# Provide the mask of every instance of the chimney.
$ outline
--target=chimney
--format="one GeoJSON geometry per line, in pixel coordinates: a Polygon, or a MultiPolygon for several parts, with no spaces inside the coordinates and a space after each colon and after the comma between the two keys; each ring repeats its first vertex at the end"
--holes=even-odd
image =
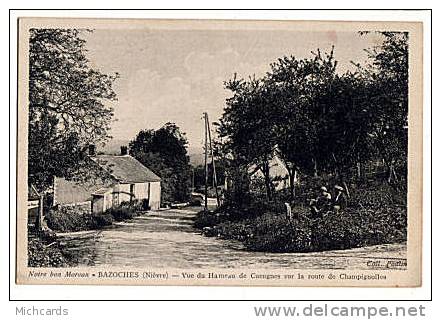
{"type": "Polygon", "coordinates": [[[122,157],[123,155],[127,155],[128,153],[128,147],[126,146],[122,146],[120,147],[121,149],[121,153],[122,157]]]}
{"type": "Polygon", "coordinates": [[[90,144],[89,147],[89,156],[95,156],[96,154],[96,146],[94,144],[90,144]]]}

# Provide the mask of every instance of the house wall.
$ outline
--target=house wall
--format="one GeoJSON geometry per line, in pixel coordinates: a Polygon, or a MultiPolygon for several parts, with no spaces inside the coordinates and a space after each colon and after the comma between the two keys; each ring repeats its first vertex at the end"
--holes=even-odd
{"type": "MultiPolygon", "coordinates": [[[[142,183],[134,183],[134,199],[142,200],[143,199],[149,199],[149,204],[152,209],[154,208],[159,209],[160,203],[160,195],[161,191],[160,186],[160,182],[146,182],[142,183]]],[[[118,204],[130,201],[130,184],[120,184],[114,187],[114,193],[118,193],[118,204]]]]}
{"type": "Polygon", "coordinates": [[[160,208],[161,188],[160,182],[150,182],[149,202],[150,208],[153,210],[157,210],[160,208]]]}
{"type": "MultiPolygon", "coordinates": [[[[131,200],[130,189],[130,184],[126,183],[114,185],[113,190],[103,196],[105,197],[92,197],[93,190],[98,187],[91,188],[89,190],[80,185],[60,178],[56,178],[55,189],[55,204],[63,206],[83,206],[93,210],[94,213],[101,213],[112,207],[118,206],[123,202],[128,202],[131,200]]],[[[156,211],[160,207],[161,187],[160,182],[144,182],[134,184],[134,199],[149,199],[149,206],[156,211]]]]}
{"type": "Polygon", "coordinates": [[[92,200],[88,201],[82,202],[81,203],[65,204],[63,205],[59,204],[60,207],[73,209],[74,207],[77,211],[77,213],[82,214],[91,213],[92,200]]]}
{"type": "MultiPolygon", "coordinates": [[[[289,177],[289,173],[284,164],[278,156],[274,156],[269,163],[270,168],[269,170],[269,174],[273,184],[276,191],[279,191],[284,189],[289,188],[290,184],[289,177]]],[[[264,179],[264,175],[261,170],[256,170],[256,166],[252,166],[249,171],[249,173],[253,172],[250,177],[251,180],[264,179]]],[[[294,183],[298,182],[295,179],[294,183]]]]}
{"type": "Polygon", "coordinates": [[[113,200],[112,202],[113,197],[111,192],[104,194],[104,203],[103,210],[105,211],[113,207],[113,200]]]}
{"type": "Polygon", "coordinates": [[[119,193],[118,198],[118,205],[122,203],[123,202],[129,202],[131,199],[130,194],[130,184],[119,184],[114,187],[114,192],[115,192],[119,193]]]}
{"type": "Polygon", "coordinates": [[[119,205],[120,201],[119,199],[120,195],[117,191],[116,193],[113,189],[112,196],[112,207],[117,207],[119,205]]]}
{"type": "Polygon", "coordinates": [[[134,191],[135,197],[135,198],[140,200],[145,199],[149,199],[149,189],[150,183],[146,182],[144,183],[137,183],[136,182],[134,191]]]}
{"type": "MultiPolygon", "coordinates": [[[[64,179],[65,178],[54,177],[54,205],[61,205],[78,204],[86,202],[92,199],[91,193],[93,192],[93,188],[88,188],[78,183],[64,179]]],[[[99,188],[99,185],[96,189],[95,190],[99,188]]]]}

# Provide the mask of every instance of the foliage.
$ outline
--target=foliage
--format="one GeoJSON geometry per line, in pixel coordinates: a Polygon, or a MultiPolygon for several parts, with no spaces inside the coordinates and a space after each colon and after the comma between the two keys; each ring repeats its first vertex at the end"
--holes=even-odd
{"type": "Polygon", "coordinates": [[[265,178],[265,183],[268,199],[271,200],[273,189],[270,179],[269,172],[269,162],[274,150],[274,123],[279,114],[269,108],[269,101],[270,97],[265,89],[263,80],[253,78],[248,81],[241,79],[237,79],[236,75],[232,80],[225,82],[225,88],[233,92],[233,96],[226,101],[227,105],[224,110],[224,114],[220,120],[218,130],[219,137],[223,140],[223,145],[219,152],[224,152],[224,158],[233,158],[235,163],[232,166],[240,167],[245,165],[247,172],[253,164],[256,170],[260,170],[265,178]]]}
{"type": "Polygon", "coordinates": [[[173,123],[168,123],[157,130],[143,130],[139,132],[135,139],[130,142],[130,154],[161,177],[161,202],[184,202],[189,199],[191,178],[191,173],[189,159],[186,148],[188,143],[184,133],[173,123]]]}
{"type": "Polygon", "coordinates": [[[48,226],[51,230],[59,232],[73,232],[91,230],[100,229],[113,223],[113,217],[109,214],[92,214],[77,207],[62,207],[58,209],[52,209],[47,213],[45,218],[48,226]]]}
{"type": "Polygon", "coordinates": [[[69,259],[64,255],[62,246],[60,244],[55,238],[48,239],[48,238],[31,237],[28,242],[28,267],[66,267],[70,266],[69,259]]]}
{"type": "Polygon", "coordinates": [[[67,176],[77,168],[86,165],[81,162],[84,158],[89,144],[103,142],[107,139],[110,122],[113,116],[113,109],[105,102],[116,100],[116,95],[112,88],[113,82],[119,75],[106,75],[95,69],[90,67],[86,54],[86,42],[80,35],[87,30],[65,29],[31,29],[29,41],[29,157],[29,182],[35,184],[39,190],[44,190],[51,185],[53,176],[67,176]]]}
{"type": "MultiPolygon", "coordinates": [[[[332,174],[336,183],[345,185],[357,171],[358,179],[362,178],[362,170],[369,161],[384,160],[390,172],[388,182],[407,181],[405,166],[407,160],[408,33],[384,32],[382,44],[368,50],[368,62],[366,66],[359,65],[356,72],[338,73],[333,48],[329,53],[313,52],[310,58],[299,59],[293,56],[283,57],[270,65],[270,71],[262,78],[239,79],[235,76],[224,85],[232,94],[226,101],[226,106],[218,125],[218,133],[221,141],[217,149],[223,158],[228,160],[227,170],[239,167],[249,175],[258,170],[262,172],[268,200],[273,200],[274,193],[273,177],[270,176],[269,163],[276,155],[283,161],[289,176],[291,199],[295,198],[294,177],[300,174],[307,177],[332,174]]],[[[230,178],[242,180],[233,182],[246,188],[237,191],[248,192],[250,184],[239,175],[232,174],[230,178]]]]}
{"type": "Polygon", "coordinates": [[[91,227],[91,229],[100,229],[104,227],[112,225],[115,219],[112,214],[98,214],[93,216],[93,223],[91,227]]]}
{"type": "Polygon", "coordinates": [[[119,206],[108,209],[105,213],[95,214],[90,213],[90,209],[79,206],[65,207],[67,206],[51,209],[46,215],[47,226],[52,230],[60,232],[71,232],[91,230],[101,229],[101,228],[112,225],[113,221],[121,221],[133,219],[134,217],[139,216],[142,211],[146,210],[144,201],[134,201],[130,202],[122,202],[119,206]]]}
{"type": "Polygon", "coordinates": [[[142,203],[138,202],[124,202],[119,205],[119,206],[111,208],[106,211],[106,214],[111,216],[117,221],[121,221],[133,219],[134,217],[138,215],[138,211],[142,210],[141,209],[142,203]]]}
{"type": "Polygon", "coordinates": [[[323,132],[329,125],[329,116],[335,104],[334,97],[339,80],[336,70],[337,63],[334,58],[333,50],[328,54],[322,55],[319,49],[312,58],[299,60],[292,56],[279,59],[271,65],[271,70],[268,74],[266,82],[269,91],[273,91],[276,98],[273,103],[275,111],[281,115],[277,124],[276,139],[278,154],[288,168],[291,178],[295,169],[310,173],[316,173],[323,161],[323,149],[319,147],[322,142],[323,132]]]}
{"type": "MultiPolygon", "coordinates": [[[[283,211],[282,204],[263,207],[256,203],[246,212],[239,210],[230,204],[212,213],[202,211],[196,216],[195,226],[203,230],[205,235],[237,240],[243,242],[248,249],[254,251],[277,252],[305,252],[344,249],[387,243],[394,243],[406,241],[407,231],[407,219],[406,208],[396,203],[392,194],[386,192],[386,196],[379,197],[379,193],[374,188],[361,191],[355,196],[357,200],[364,199],[376,199],[371,202],[366,201],[356,210],[352,207],[339,214],[327,214],[321,219],[310,219],[308,207],[297,206],[293,208],[293,212],[299,217],[290,222],[283,211]]],[[[385,194],[383,189],[381,194],[385,194]]]]}
{"type": "Polygon", "coordinates": [[[53,209],[48,212],[45,217],[48,227],[52,230],[60,232],[72,232],[85,230],[89,230],[90,219],[87,219],[92,216],[88,213],[82,213],[72,208],[66,207],[62,207],[58,209],[53,209]]]}
{"type": "MultiPolygon", "coordinates": [[[[194,185],[196,189],[204,187],[205,183],[205,165],[199,165],[194,167],[193,166],[194,185]]],[[[225,181],[225,167],[223,161],[216,160],[215,164],[216,168],[216,174],[218,186],[224,185],[225,181]]],[[[214,189],[214,181],[213,166],[210,161],[208,164],[208,186],[212,186],[214,189]]]]}
{"type": "Polygon", "coordinates": [[[387,164],[389,171],[389,181],[398,179],[397,173],[395,167],[406,163],[407,159],[408,127],[408,70],[409,66],[408,61],[409,57],[408,44],[409,37],[407,32],[383,32],[384,41],[379,45],[367,50],[371,63],[366,67],[361,69],[360,76],[367,85],[368,89],[367,94],[360,98],[366,99],[369,108],[376,115],[372,122],[370,136],[377,151],[387,164]]]}
{"type": "Polygon", "coordinates": [[[344,214],[328,214],[323,219],[311,220],[302,215],[299,220],[295,220],[291,223],[282,215],[266,214],[254,221],[250,236],[246,238],[245,244],[249,249],[257,251],[286,252],[304,252],[347,249],[364,246],[406,241],[406,228],[407,224],[405,210],[399,208],[395,211],[386,209],[382,211],[345,212],[344,214]]]}
{"type": "Polygon", "coordinates": [[[198,213],[195,219],[195,225],[197,228],[212,227],[221,223],[231,221],[238,221],[246,219],[253,219],[269,211],[279,214],[283,213],[285,209],[284,203],[277,201],[269,202],[257,196],[250,195],[248,198],[245,198],[240,202],[235,201],[227,192],[225,201],[221,207],[217,208],[215,212],[210,212],[202,211],[198,213]]]}

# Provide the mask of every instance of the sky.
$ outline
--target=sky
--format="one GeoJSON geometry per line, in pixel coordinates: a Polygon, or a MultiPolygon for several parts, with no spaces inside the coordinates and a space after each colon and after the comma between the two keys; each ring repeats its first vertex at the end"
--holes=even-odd
{"type": "Polygon", "coordinates": [[[116,140],[132,140],[141,129],[157,129],[168,122],[175,122],[186,135],[191,150],[202,150],[204,134],[203,112],[208,112],[210,122],[217,121],[222,114],[226,99],[231,94],[224,88],[223,83],[237,73],[239,77],[247,78],[252,75],[261,76],[270,69],[269,65],[280,57],[292,55],[298,58],[310,57],[313,50],[330,51],[333,45],[339,72],[354,68],[350,61],[363,63],[366,59],[365,48],[371,47],[379,41],[378,36],[373,35],[361,36],[355,32],[324,32],[277,30],[159,30],[155,29],[111,30],[98,29],[84,35],[87,42],[87,54],[92,66],[106,73],[118,72],[121,76],[113,85],[119,101],[113,103],[116,121],[112,122],[110,135],[116,140]]]}

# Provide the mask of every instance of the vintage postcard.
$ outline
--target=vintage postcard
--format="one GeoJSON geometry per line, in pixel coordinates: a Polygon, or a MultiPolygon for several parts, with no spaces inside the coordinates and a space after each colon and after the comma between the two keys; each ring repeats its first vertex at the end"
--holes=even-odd
{"type": "Polygon", "coordinates": [[[422,23],[398,22],[202,20],[19,18],[18,108],[17,255],[16,280],[18,284],[88,284],[157,285],[421,287],[422,217],[422,47],[422,23]]]}

